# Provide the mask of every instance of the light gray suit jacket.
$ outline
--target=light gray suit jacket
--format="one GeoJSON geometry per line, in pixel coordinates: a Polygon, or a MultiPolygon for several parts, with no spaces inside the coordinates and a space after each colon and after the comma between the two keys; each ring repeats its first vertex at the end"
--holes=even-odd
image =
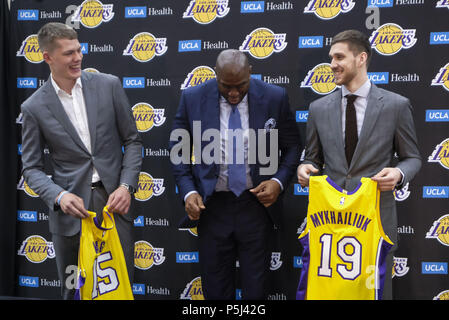
{"type": "MultiPolygon", "coordinates": [[[[63,213],[55,203],[56,196],[64,189],[83,198],[85,207],[89,206],[93,165],[95,167],[107,192],[111,193],[122,183],[126,183],[137,188],[142,159],[141,142],[130,107],[129,102],[118,78],[107,74],[82,72],[81,78],[91,140],[91,154],[86,148],[67,115],[58,97],[50,79],[22,104],[23,123],[22,128],[22,173],[30,188],[37,193],[49,208],[49,225],[51,233],[68,236],[78,233],[80,229],[80,220],[63,213]],[[44,171],[44,147],[48,147],[50,153],[49,157],[53,171],[50,179],[44,171]]],[[[129,219],[133,218],[128,213],[129,219]]]]}
{"type": "MultiPolygon", "coordinates": [[[[326,174],[341,187],[347,190],[352,190],[358,185],[361,177],[372,177],[384,168],[394,166],[399,168],[404,174],[403,184],[409,182],[421,168],[421,157],[418,150],[417,141],[410,102],[407,98],[372,85],[367,100],[367,106],[364,119],[357,146],[351,163],[348,168],[345,154],[342,127],[341,101],[342,97],[341,89],[315,101],[310,105],[307,126],[305,157],[303,163],[309,163],[321,170],[320,174],[326,174]],[[397,152],[397,165],[394,157],[397,152]]],[[[381,192],[380,204],[381,220],[386,233],[395,244],[397,241],[397,221],[395,201],[393,192],[381,192]]]]}

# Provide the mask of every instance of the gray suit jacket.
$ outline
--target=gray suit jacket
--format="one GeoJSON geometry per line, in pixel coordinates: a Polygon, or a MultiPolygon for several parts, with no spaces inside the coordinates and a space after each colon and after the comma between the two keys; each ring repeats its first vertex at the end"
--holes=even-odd
{"type": "Polygon", "coordinates": [[[68,236],[78,233],[80,229],[80,220],[63,213],[55,203],[55,199],[62,190],[67,190],[81,197],[86,208],[89,206],[93,165],[97,169],[106,191],[111,194],[121,183],[126,183],[137,188],[142,159],[141,142],[130,107],[129,102],[118,78],[108,74],[82,72],[81,78],[91,140],[92,154],[87,150],[68,117],[58,97],[50,79],[22,104],[23,123],[22,128],[22,173],[27,183],[49,207],[49,226],[52,233],[68,236]],[[49,148],[51,165],[54,170],[50,179],[44,171],[44,147],[49,148]]]}
{"type": "MultiPolygon", "coordinates": [[[[304,163],[309,163],[321,170],[320,174],[326,174],[341,187],[347,190],[353,190],[360,181],[360,177],[371,177],[386,167],[396,166],[404,173],[404,185],[411,180],[421,167],[421,158],[418,149],[410,101],[406,98],[371,84],[364,120],[355,152],[349,168],[345,157],[341,118],[341,89],[315,101],[310,105],[307,125],[306,148],[304,163]],[[394,165],[394,156],[397,152],[397,164],[394,165]]],[[[382,224],[386,233],[395,244],[397,241],[397,222],[395,201],[393,192],[381,192],[380,207],[382,224]]]]}

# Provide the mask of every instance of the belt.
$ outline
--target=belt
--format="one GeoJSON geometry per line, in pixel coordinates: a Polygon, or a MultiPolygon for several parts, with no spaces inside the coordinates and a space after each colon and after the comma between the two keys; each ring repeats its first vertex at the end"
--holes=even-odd
{"type": "Polygon", "coordinates": [[[96,181],[98,182],[95,182],[91,184],[91,188],[92,190],[96,188],[101,188],[99,187],[103,188],[104,187],[101,181],[96,181]]]}

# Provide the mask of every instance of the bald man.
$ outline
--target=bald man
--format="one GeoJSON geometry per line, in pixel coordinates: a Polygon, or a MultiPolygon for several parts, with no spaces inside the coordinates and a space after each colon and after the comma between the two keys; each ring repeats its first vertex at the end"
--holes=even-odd
{"type": "MultiPolygon", "coordinates": [[[[245,54],[237,50],[230,49],[221,52],[217,58],[215,69],[217,77],[198,86],[186,89],[182,93],[178,110],[173,123],[173,130],[182,129],[192,138],[194,129],[213,137],[207,141],[189,141],[188,154],[184,154],[184,159],[191,159],[190,154],[193,145],[200,149],[194,153],[202,158],[195,158],[195,165],[189,162],[174,163],[172,158],[174,176],[187,213],[179,226],[184,228],[198,226],[199,256],[203,293],[206,299],[233,300],[236,296],[236,261],[239,261],[242,299],[267,299],[268,275],[271,257],[270,235],[274,226],[279,224],[283,194],[294,174],[299,161],[301,148],[299,135],[295,120],[290,110],[286,89],[251,78],[251,67],[245,54]],[[214,161],[207,161],[206,157],[212,157],[214,161]]],[[[181,155],[182,151],[176,147],[183,143],[179,140],[170,141],[171,154],[181,155]]]]}

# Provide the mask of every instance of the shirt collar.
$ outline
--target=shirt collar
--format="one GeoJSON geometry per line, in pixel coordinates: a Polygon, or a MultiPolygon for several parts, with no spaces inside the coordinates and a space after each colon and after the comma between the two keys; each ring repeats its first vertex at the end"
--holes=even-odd
{"type": "Polygon", "coordinates": [[[353,94],[359,97],[367,98],[368,95],[371,87],[371,83],[369,79],[362,85],[362,86],[353,93],[348,90],[343,84],[342,89],[342,96],[344,97],[349,94],[353,94]]]}
{"type": "MultiPolygon", "coordinates": [[[[52,73],[50,76],[51,82],[57,94],[61,93],[59,92],[65,92],[63,93],[68,94],[58,86],[56,82],[53,78],[53,77],[52,73]]],[[[76,86],[79,86],[81,89],[82,87],[81,77],[77,78],[74,88],[76,86]]]]}

